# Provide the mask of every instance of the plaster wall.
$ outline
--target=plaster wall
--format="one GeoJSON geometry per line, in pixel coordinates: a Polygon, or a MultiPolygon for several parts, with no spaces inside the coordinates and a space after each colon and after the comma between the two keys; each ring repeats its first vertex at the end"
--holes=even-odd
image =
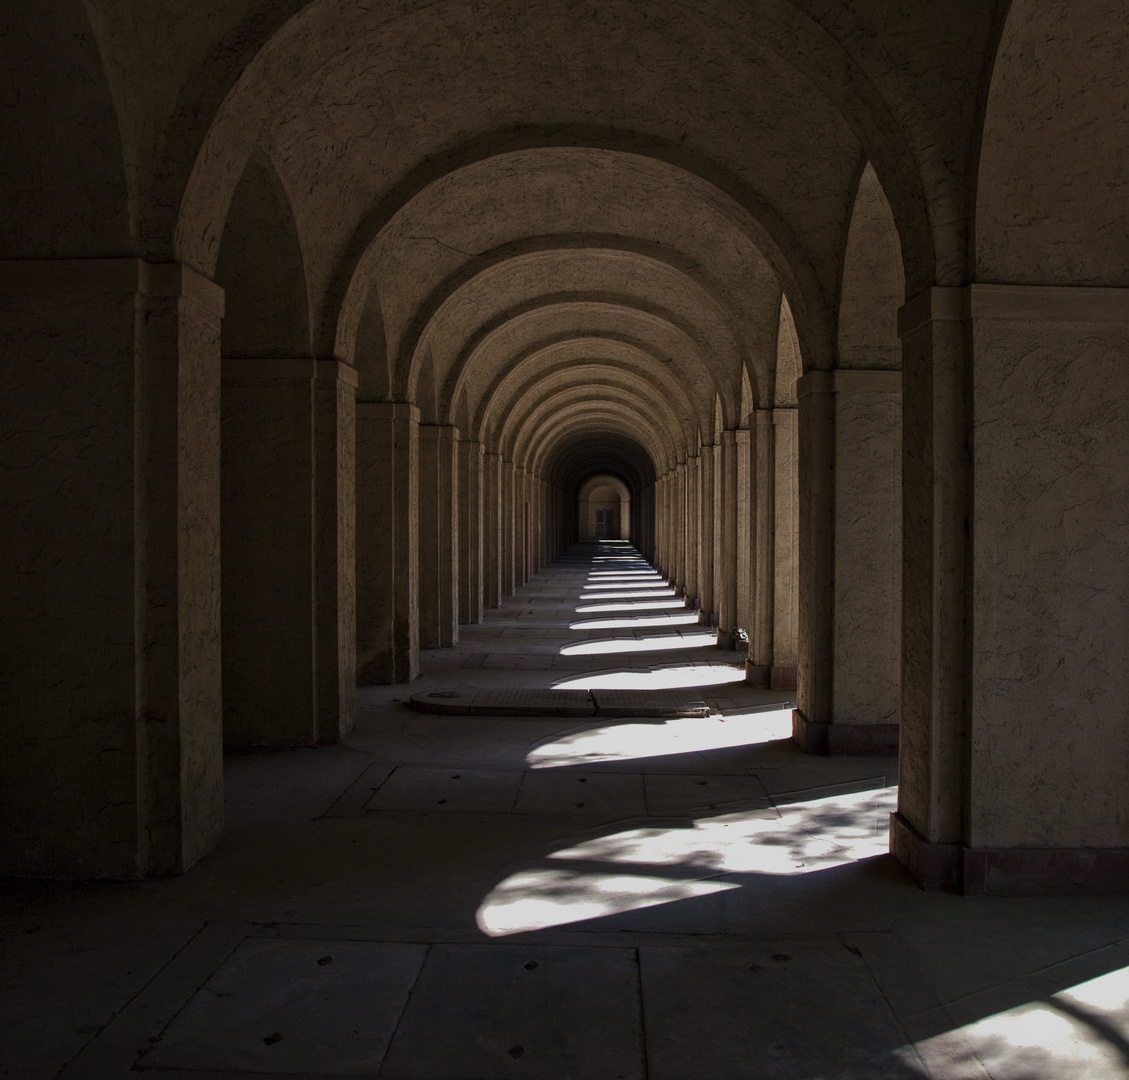
{"type": "Polygon", "coordinates": [[[1125,344],[1129,330],[1129,292],[1122,290],[999,290],[988,297],[996,305],[1019,302],[1023,308],[974,320],[974,466],[973,649],[971,712],[971,845],[975,847],[1129,847],[1129,803],[1125,796],[1125,764],[1129,757],[1129,698],[1125,661],[1129,646],[1129,422],[1123,405],[1129,397],[1125,344]]]}

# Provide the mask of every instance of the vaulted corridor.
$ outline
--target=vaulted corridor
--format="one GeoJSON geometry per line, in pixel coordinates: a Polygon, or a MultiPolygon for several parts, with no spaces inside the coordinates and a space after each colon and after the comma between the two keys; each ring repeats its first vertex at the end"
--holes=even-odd
{"type": "Polygon", "coordinates": [[[952,1080],[1107,1077],[1129,1070],[1129,362],[1129,6],[1117,0],[126,0],[25,0],[0,6],[0,323],[0,1078],[346,1076],[425,1080],[931,1077],[952,1080]]]}
{"type": "Polygon", "coordinates": [[[1,929],[4,951],[0,1075],[32,1080],[145,1076],[160,1080],[365,1076],[402,1080],[645,1080],[768,1080],[1127,1076],[1118,1036],[1124,1017],[1125,905],[1119,898],[975,899],[919,891],[885,849],[897,757],[811,757],[789,739],[791,700],[744,684],[733,654],[712,648],[714,636],[625,543],[575,548],[542,571],[452,649],[425,650],[418,683],[362,689],[357,729],[338,747],[229,755],[224,842],[188,876],[130,884],[9,884],[1,929]],[[709,716],[622,716],[622,692],[657,713],[705,702],[709,716]],[[573,716],[522,716],[522,706],[561,709],[560,692],[573,716]],[[432,708],[479,711],[473,716],[411,710],[408,694],[432,708]],[[609,691],[605,715],[595,715],[588,692],[609,691]]]}

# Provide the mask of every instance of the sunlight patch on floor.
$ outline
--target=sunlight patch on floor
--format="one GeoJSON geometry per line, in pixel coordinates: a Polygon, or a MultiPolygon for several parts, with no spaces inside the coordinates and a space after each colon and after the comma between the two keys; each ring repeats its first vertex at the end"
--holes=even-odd
{"type": "Polygon", "coordinates": [[[741,881],[715,880],[728,875],[795,875],[830,869],[887,853],[887,816],[896,804],[896,788],[883,788],[774,808],[770,806],[693,820],[683,827],[642,826],[587,840],[551,853],[543,866],[521,869],[492,888],[477,911],[478,927],[492,936],[531,931],[659,905],[741,887],[741,881]]]}
{"type": "Polygon", "coordinates": [[[527,767],[535,769],[574,766],[604,762],[624,761],[754,745],[791,738],[791,702],[784,702],[777,708],[767,711],[735,715],[722,718],[679,718],[657,722],[612,724],[573,732],[536,747],[526,757],[527,767]]]}
{"type": "Polygon", "coordinates": [[[666,599],[662,600],[646,600],[629,603],[624,602],[616,603],[585,604],[575,608],[576,613],[591,612],[608,612],[613,611],[624,612],[654,610],[686,610],[684,602],[677,599],[666,599]]]}
{"type": "Polygon", "coordinates": [[[640,875],[593,874],[565,869],[536,869],[514,874],[493,889],[475,915],[479,928],[492,937],[537,930],[707,895],[740,887],[727,882],[683,881],[640,875]]]}
{"type": "MultiPolygon", "coordinates": [[[[1129,1077],[1129,968],[1121,968],[1066,989],[989,1016],[958,1029],[970,1052],[994,1076],[1053,1077],[1057,1080],[1087,1080],[1092,1077],[1129,1077]]],[[[923,1043],[943,1045],[951,1053],[952,1034],[946,1033],[923,1043]]]]}
{"type": "Polygon", "coordinates": [[[686,625],[698,624],[697,613],[689,612],[682,615],[664,615],[609,618],[580,620],[569,624],[569,630],[597,629],[622,629],[626,628],[686,625]]]}
{"type": "Polygon", "coordinates": [[[571,676],[552,683],[554,689],[689,689],[743,682],[745,678],[744,665],[736,666],[724,663],[702,663],[658,667],[648,670],[623,670],[605,671],[571,676]]]}
{"type": "Polygon", "coordinates": [[[630,590],[618,589],[612,591],[586,592],[577,598],[583,602],[599,600],[640,600],[644,601],[666,597],[675,597],[674,591],[668,587],[657,587],[653,589],[642,590],[634,589],[630,590]]]}
{"type": "Polygon", "coordinates": [[[608,570],[594,571],[589,575],[589,579],[632,580],[644,580],[659,582],[663,581],[660,575],[652,571],[622,569],[624,570],[608,570]]]}
{"type": "Polygon", "coordinates": [[[657,635],[640,638],[618,638],[585,641],[562,646],[559,651],[561,655],[595,655],[711,647],[717,642],[713,632],[704,632],[700,634],[679,634],[657,635]]]}

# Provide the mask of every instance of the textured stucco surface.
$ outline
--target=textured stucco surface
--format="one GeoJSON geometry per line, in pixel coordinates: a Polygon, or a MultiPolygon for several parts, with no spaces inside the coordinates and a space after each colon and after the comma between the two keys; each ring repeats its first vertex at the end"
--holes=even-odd
{"type": "Polygon", "coordinates": [[[836,397],[835,432],[835,595],[833,721],[855,724],[896,722],[900,713],[901,501],[901,393],[851,385],[867,379],[866,372],[836,374],[841,381],[836,397]]]}
{"type": "Polygon", "coordinates": [[[222,462],[223,670],[224,743],[232,747],[306,745],[316,742],[314,699],[317,673],[314,636],[314,437],[313,380],[309,377],[278,377],[271,361],[253,361],[228,367],[222,390],[223,432],[222,462]],[[256,379],[248,369],[253,363],[263,370],[256,379]]]}
{"type": "Polygon", "coordinates": [[[975,399],[974,639],[972,681],[972,842],[977,847],[1129,846],[1129,806],[1124,797],[1125,762],[1129,759],[1125,649],[1129,636],[1129,426],[1123,406],[1129,392],[1125,345],[1129,320],[1094,323],[983,319],[973,323],[976,344],[975,399]]]}
{"type": "Polygon", "coordinates": [[[135,742],[134,428],[133,294],[65,293],[0,296],[3,345],[0,398],[5,434],[0,450],[5,476],[0,493],[5,532],[4,617],[0,622],[4,729],[8,749],[0,755],[0,795],[8,828],[3,845],[3,872],[50,874],[72,866],[78,874],[136,874],[138,752],[135,742]]]}
{"type": "Polygon", "coordinates": [[[1129,286],[1129,224],[1126,219],[1125,187],[1129,180],[1129,93],[1124,74],[1129,65],[1129,37],[1125,32],[1125,8],[1116,0],[1089,0],[1084,6],[1065,0],[1014,0],[999,48],[986,115],[977,191],[975,266],[978,280],[990,283],[1129,286]]]}

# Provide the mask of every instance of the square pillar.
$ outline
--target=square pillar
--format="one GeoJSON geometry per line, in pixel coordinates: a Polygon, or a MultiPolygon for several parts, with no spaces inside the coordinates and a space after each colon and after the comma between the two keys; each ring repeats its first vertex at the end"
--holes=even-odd
{"type": "Polygon", "coordinates": [[[354,683],[351,629],[343,642],[340,617],[352,623],[352,569],[342,569],[351,551],[351,512],[351,467],[347,484],[338,471],[352,464],[351,397],[355,374],[343,364],[297,359],[224,359],[223,364],[222,413],[222,598],[224,743],[232,747],[306,746],[336,739],[352,722],[354,683]]]}
{"type": "Polygon", "coordinates": [[[738,501],[736,548],[737,596],[736,623],[748,634],[751,646],[755,624],[755,560],[756,556],[757,492],[754,451],[754,441],[748,428],[740,428],[735,433],[736,479],[738,501]]]}
{"type": "Polygon", "coordinates": [[[419,548],[420,568],[419,631],[421,648],[450,647],[458,641],[458,430],[449,426],[421,425],[419,429],[419,548]]]}
{"type": "Polygon", "coordinates": [[[516,469],[512,462],[503,461],[501,465],[502,493],[501,518],[500,526],[502,532],[501,557],[501,575],[502,597],[512,596],[519,581],[515,571],[516,559],[520,554],[520,544],[515,541],[517,522],[515,509],[516,503],[517,480],[516,469]]]}
{"type": "Polygon", "coordinates": [[[316,743],[315,705],[314,554],[314,360],[224,359],[222,388],[222,482],[221,531],[224,743],[230,748],[308,746],[316,743]]]}
{"type": "Polygon", "coordinates": [[[700,448],[701,493],[700,498],[700,544],[698,553],[699,571],[701,585],[700,602],[702,623],[716,626],[718,617],[715,586],[715,549],[718,506],[717,502],[716,477],[717,454],[715,445],[707,445],[700,448]]]}
{"type": "Polygon", "coordinates": [[[742,502],[737,486],[736,437],[734,431],[722,431],[715,452],[715,498],[714,575],[713,598],[721,631],[730,638],[737,623],[737,518],[742,502]]]}
{"type": "Polygon", "coordinates": [[[317,584],[315,599],[317,732],[320,743],[339,742],[354,726],[357,681],[356,610],[356,453],[356,370],[336,360],[318,361],[315,388],[315,447],[316,459],[315,560],[317,584]]]}
{"type": "Polygon", "coordinates": [[[0,262],[0,318],[9,378],[18,381],[19,394],[0,395],[6,437],[0,455],[7,475],[0,498],[7,534],[0,704],[5,718],[6,742],[0,765],[0,873],[19,876],[129,878],[183,872],[216,844],[223,825],[222,725],[219,582],[220,470],[219,347],[224,292],[188,267],[128,259],[0,262]],[[58,784],[61,762],[68,782],[58,784]]]}
{"type": "Polygon", "coordinates": [[[503,495],[502,460],[499,454],[485,452],[483,470],[483,603],[485,609],[495,609],[500,606],[502,598],[502,552],[503,544],[502,525],[503,495]]]}
{"type": "Polygon", "coordinates": [[[410,681],[419,674],[418,574],[419,570],[418,497],[419,410],[408,403],[358,403],[356,407],[356,611],[357,677],[359,684],[384,684],[410,681]]]}
{"type": "Polygon", "coordinates": [[[484,476],[484,449],[481,443],[473,440],[463,440],[458,445],[459,458],[458,498],[459,508],[459,575],[459,623],[475,624],[482,622],[483,600],[483,556],[484,524],[483,498],[484,476]]]}
{"type": "MultiPolygon", "coordinates": [[[[820,483],[811,486],[831,498],[831,608],[820,616],[829,619],[830,670],[823,673],[828,711],[816,722],[803,706],[796,711],[796,737],[805,749],[814,753],[887,754],[897,745],[900,708],[900,644],[901,548],[900,507],[901,373],[889,370],[841,369],[809,372],[799,383],[801,410],[830,413],[833,455],[830,492],[820,483]]],[[[825,643],[822,622],[814,634],[821,650],[825,643]]],[[[812,516],[824,517],[827,508],[821,504],[810,509],[812,516]]],[[[824,565],[817,559],[811,573],[818,575],[824,565]]],[[[821,559],[826,553],[822,543],[817,550],[821,559]]]]}
{"type": "Polygon", "coordinates": [[[780,689],[796,689],[800,647],[800,521],[799,414],[796,408],[778,407],[771,411],[769,466],[773,477],[771,498],[772,530],[765,542],[772,546],[771,566],[772,584],[770,592],[772,618],[770,686],[780,689]]]}
{"type": "Polygon", "coordinates": [[[1124,891],[1129,880],[1129,817],[1124,792],[1129,730],[1125,722],[1124,659],[1129,643],[1129,540],[1124,509],[1129,503],[1129,430],[1123,405],[1129,394],[1125,342],[1129,336],[1129,289],[991,285],[973,285],[958,289],[930,289],[899,312],[904,351],[903,514],[904,529],[903,708],[899,809],[892,822],[891,850],[921,884],[973,893],[1124,891]]]}

